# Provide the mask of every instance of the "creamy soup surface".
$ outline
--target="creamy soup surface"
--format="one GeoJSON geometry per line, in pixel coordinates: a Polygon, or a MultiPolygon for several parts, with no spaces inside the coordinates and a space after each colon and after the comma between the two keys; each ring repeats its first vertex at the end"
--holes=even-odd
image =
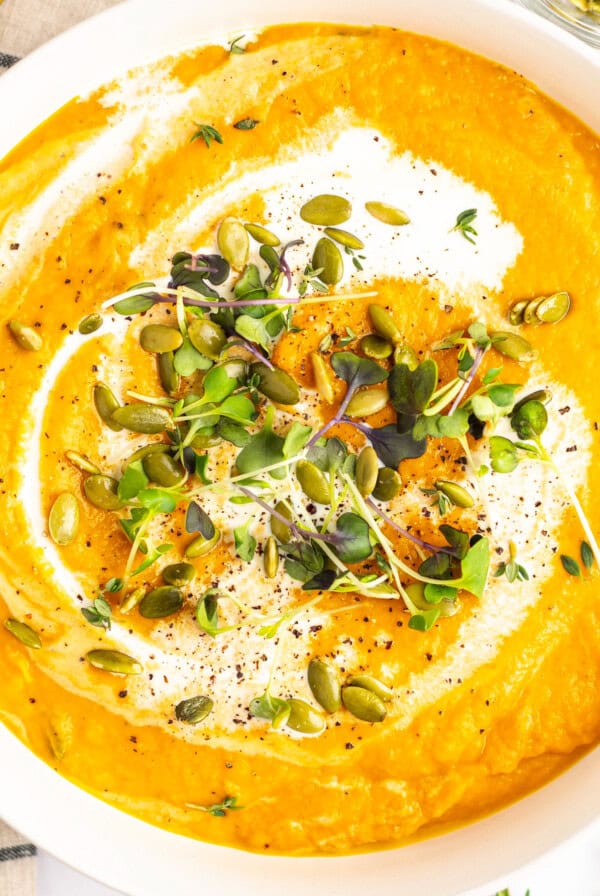
{"type": "Polygon", "coordinates": [[[140,68],[59,110],[0,162],[0,228],[2,544],[0,548],[0,716],[5,726],[61,774],[120,809],[174,832],[245,849],[300,855],[383,848],[475,819],[541,786],[599,741],[600,613],[597,597],[600,392],[594,387],[600,347],[592,322],[600,295],[600,146],[598,138],[519,75],[449,44],[389,29],[299,25],[274,27],[223,46],[208,46],[140,68]]]}

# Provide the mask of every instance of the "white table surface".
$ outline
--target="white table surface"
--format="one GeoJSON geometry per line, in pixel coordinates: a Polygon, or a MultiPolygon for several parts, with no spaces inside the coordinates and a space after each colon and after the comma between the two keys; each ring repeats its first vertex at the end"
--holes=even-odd
{"type": "MultiPolygon", "coordinates": [[[[496,881],[485,887],[470,891],[462,896],[494,896],[497,890],[509,886],[512,896],[525,896],[528,887],[532,896],[600,896],[600,822],[566,844],[519,871],[496,881]]],[[[41,853],[38,862],[38,896],[121,896],[116,891],[95,882],[66,866],[45,853],[41,853]]],[[[473,855],[473,863],[477,863],[477,856],[473,855]]],[[[401,896],[401,882],[399,882],[399,896],[401,896]]],[[[249,893],[245,896],[260,896],[249,893]]]]}

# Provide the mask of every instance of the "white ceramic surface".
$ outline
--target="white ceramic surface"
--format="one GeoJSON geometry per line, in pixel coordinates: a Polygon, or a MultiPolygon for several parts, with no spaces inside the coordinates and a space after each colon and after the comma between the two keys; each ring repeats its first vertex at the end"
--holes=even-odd
{"type": "MultiPolygon", "coordinates": [[[[527,862],[576,833],[599,815],[600,751],[595,751],[556,781],[516,805],[470,827],[399,850],[343,858],[293,859],[252,855],[203,844],[159,830],[115,810],[63,780],[0,726],[0,814],[44,849],[99,880],[134,896],[196,896],[199,890],[215,889],[222,896],[232,896],[240,891],[263,896],[303,896],[312,889],[322,896],[359,896],[368,891],[381,896],[449,896],[492,880],[527,862]]],[[[237,36],[246,29],[280,21],[335,21],[362,24],[389,24],[451,40],[522,72],[600,132],[600,60],[596,53],[534,15],[502,0],[370,0],[369,4],[356,0],[301,0],[285,5],[278,0],[226,0],[211,5],[192,0],[130,0],[54,39],[3,76],[0,82],[0,156],[64,101],[134,65],[219,35],[237,36]]]]}

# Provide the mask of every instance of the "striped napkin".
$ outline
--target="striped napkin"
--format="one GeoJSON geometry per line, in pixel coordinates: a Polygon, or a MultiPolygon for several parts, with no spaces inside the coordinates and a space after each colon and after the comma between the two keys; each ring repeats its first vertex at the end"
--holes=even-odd
{"type": "Polygon", "coordinates": [[[6,825],[0,820],[0,896],[33,896],[36,892],[36,847],[6,825]]]}

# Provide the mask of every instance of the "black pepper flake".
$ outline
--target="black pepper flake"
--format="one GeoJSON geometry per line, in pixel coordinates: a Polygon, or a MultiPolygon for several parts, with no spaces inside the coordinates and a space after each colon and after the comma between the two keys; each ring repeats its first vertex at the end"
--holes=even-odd
{"type": "Polygon", "coordinates": [[[128,691],[126,690],[122,690],[120,691],[119,691],[118,695],[120,698],[124,698],[127,697],[128,693],[128,691]]]}
{"type": "Polygon", "coordinates": [[[18,242],[14,242],[10,244],[10,250],[15,251],[19,249],[20,248],[20,244],[18,242]]]}
{"type": "Polygon", "coordinates": [[[350,743],[352,742],[347,742],[345,745],[345,749],[348,750],[354,749],[354,744],[350,743]]]}

